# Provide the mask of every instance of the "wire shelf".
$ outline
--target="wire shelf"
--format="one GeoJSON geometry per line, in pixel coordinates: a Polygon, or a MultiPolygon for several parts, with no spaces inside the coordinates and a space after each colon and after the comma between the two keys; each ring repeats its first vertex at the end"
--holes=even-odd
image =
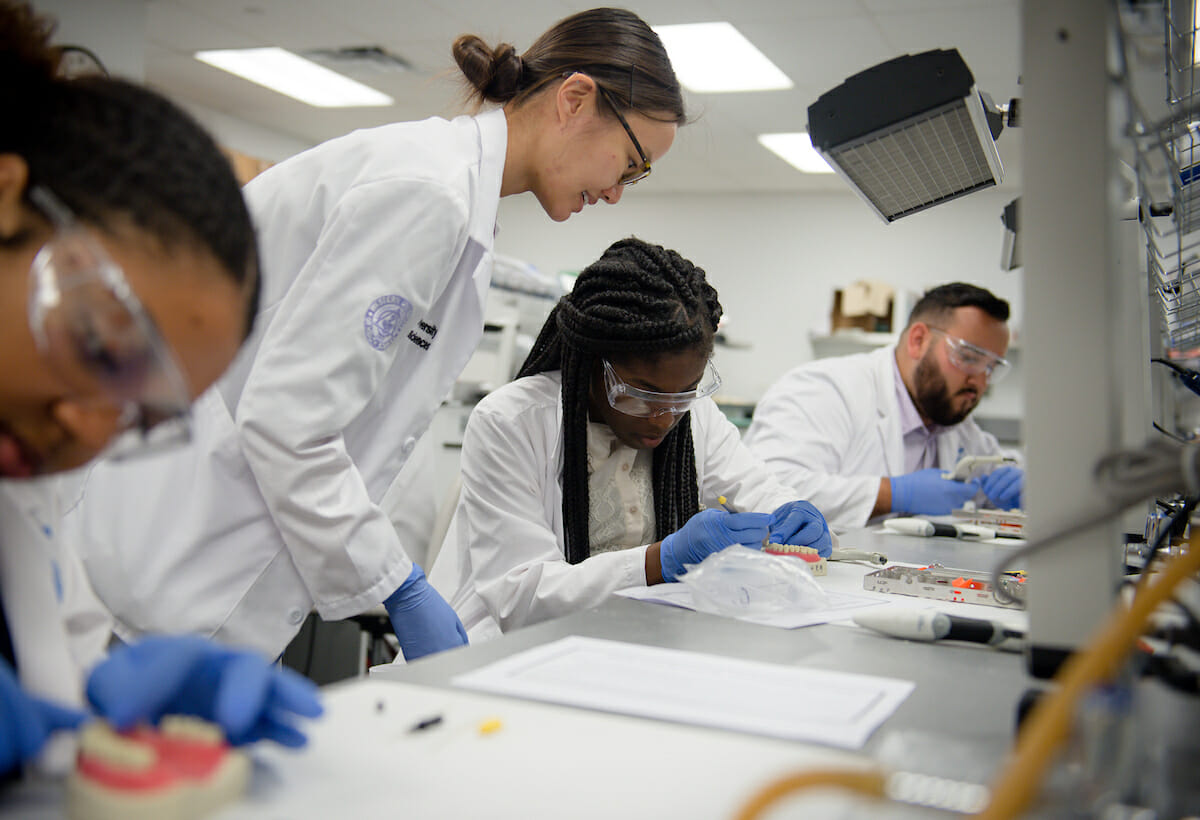
{"type": "Polygon", "coordinates": [[[1165,0],[1161,3],[1136,3],[1127,5],[1121,17],[1122,52],[1127,65],[1140,43],[1145,43],[1157,28],[1163,55],[1166,116],[1151,124],[1133,93],[1129,94],[1131,107],[1130,131],[1137,147],[1134,174],[1137,181],[1139,216],[1146,237],[1147,265],[1161,314],[1166,356],[1181,360],[1200,359],[1200,96],[1195,67],[1197,32],[1193,3],[1165,0]]]}

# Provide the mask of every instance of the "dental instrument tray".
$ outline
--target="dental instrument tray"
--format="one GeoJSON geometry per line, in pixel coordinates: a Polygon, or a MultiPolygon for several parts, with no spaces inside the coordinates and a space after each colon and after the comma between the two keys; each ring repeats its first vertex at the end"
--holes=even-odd
{"type": "Polygon", "coordinates": [[[1008,603],[997,597],[990,573],[968,571],[948,568],[935,563],[924,567],[892,565],[866,574],[862,582],[865,590],[947,601],[1019,609],[1025,608],[1025,578],[1022,572],[1005,573],[999,584],[1014,600],[1008,603]]]}
{"type": "Polygon", "coordinates": [[[952,514],[957,522],[968,523],[991,528],[996,530],[997,535],[1004,536],[1023,538],[1025,533],[1026,514],[1019,510],[1013,510],[1005,511],[985,509],[976,509],[972,503],[968,502],[963,508],[954,510],[952,514]]]}

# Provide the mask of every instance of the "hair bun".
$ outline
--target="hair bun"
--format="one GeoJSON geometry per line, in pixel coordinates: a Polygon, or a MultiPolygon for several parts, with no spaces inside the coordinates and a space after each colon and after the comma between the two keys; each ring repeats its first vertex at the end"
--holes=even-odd
{"type": "Polygon", "coordinates": [[[5,79],[3,84],[11,90],[35,84],[43,86],[54,80],[61,58],[61,51],[49,43],[55,27],[54,19],[36,14],[28,4],[0,0],[0,73],[5,79]]]}
{"type": "Polygon", "coordinates": [[[460,36],[452,45],[452,55],[476,95],[486,101],[505,103],[517,94],[524,69],[524,62],[512,44],[503,43],[492,50],[480,36],[467,34],[460,36]]]}

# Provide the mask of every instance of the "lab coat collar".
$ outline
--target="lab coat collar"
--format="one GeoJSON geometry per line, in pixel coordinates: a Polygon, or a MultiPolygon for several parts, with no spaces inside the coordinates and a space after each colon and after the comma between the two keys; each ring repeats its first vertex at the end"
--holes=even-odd
{"type": "Polygon", "coordinates": [[[894,377],[893,388],[897,403],[901,433],[906,436],[911,433],[927,429],[902,377],[898,364],[893,355],[892,360],[893,379],[894,377]]]}
{"type": "Polygon", "coordinates": [[[479,187],[477,201],[481,209],[480,214],[486,218],[494,239],[498,229],[497,214],[507,149],[507,119],[502,107],[482,113],[474,118],[479,132],[481,144],[481,156],[479,172],[479,187]]]}
{"type": "Polygon", "coordinates": [[[874,373],[878,432],[888,475],[897,475],[904,473],[904,451],[903,434],[901,428],[901,411],[897,399],[895,385],[895,348],[889,346],[868,354],[875,357],[874,373]]]}
{"type": "MultiPolygon", "coordinates": [[[[476,236],[490,234],[493,240],[498,233],[497,215],[507,147],[507,120],[502,107],[473,117],[479,133],[481,151],[475,200],[477,210],[472,221],[472,230],[476,236]]],[[[491,282],[493,265],[489,257],[488,262],[476,266],[473,274],[480,306],[486,304],[487,292],[491,282]]]]}

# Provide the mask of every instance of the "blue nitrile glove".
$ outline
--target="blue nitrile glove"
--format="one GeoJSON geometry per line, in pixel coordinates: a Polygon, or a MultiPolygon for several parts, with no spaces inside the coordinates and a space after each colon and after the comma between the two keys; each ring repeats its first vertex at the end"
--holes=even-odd
{"type": "Polygon", "coordinates": [[[87,697],[98,713],[120,730],[141,722],[155,723],[166,714],[192,715],[219,725],[232,745],[238,745],[266,739],[291,747],[301,747],[307,740],[292,722],[296,716],[315,717],[322,713],[315,684],[290,669],[276,666],[254,652],[226,647],[197,636],[154,636],[116,649],[90,673],[87,684],[87,697]]]}
{"type": "Polygon", "coordinates": [[[779,506],[770,516],[770,543],[815,547],[822,558],[830,558],[832,551],[832,541],[827,523],[824,517],[811,503],[801,500],[795,500],[779,506]]]}
{"type": "Polygon", "coordinates": [[[429,584],[421,567],[414,564],[411,573],[402,585],[383,602],[388,613],[405,659],[410,662],[420,657],[468,644],[467,634],[457,614],[437,591],[429,584]]]}
{"type": "Polygon", "coordinates": [[[702,511],[691,517],[680,529],[663,539],[660,546],[660,561],[664,581],[673,581],[686,572],[685,564],[698,564],[706,557],[733,544],[740,544],[753,548],[761,548],[762,541],[768,536],[770,515],[763,513],[748,512],[731,513],[715,508],[702,511]]]}
{"type": "Polygon", "coordinates": [[[65,729],[74,729],[90,717],[85,712],[38,698],[23,691],[12,669],[4,660],[0,660],[0,773],[6,773],[37,755],[52,732],[65,729]]]}
{"type": "Polygon", "coordinates": [[[982,478],[981,488],[988,499],[997,509],[1006,510],[1022,507],[1022,498],[1024,478],[1023,470],[1014,466],[1002,466],[982,478]]]}
{"type": "Polygon", "coordinates": [[[945,515],[960,507],[975,496],[980,489],[977,481],[963,482],[942,477],[942,469],[929,468],[911,473],[890,478],[892,498],[891,511],[931,515],[945,515]]]}

